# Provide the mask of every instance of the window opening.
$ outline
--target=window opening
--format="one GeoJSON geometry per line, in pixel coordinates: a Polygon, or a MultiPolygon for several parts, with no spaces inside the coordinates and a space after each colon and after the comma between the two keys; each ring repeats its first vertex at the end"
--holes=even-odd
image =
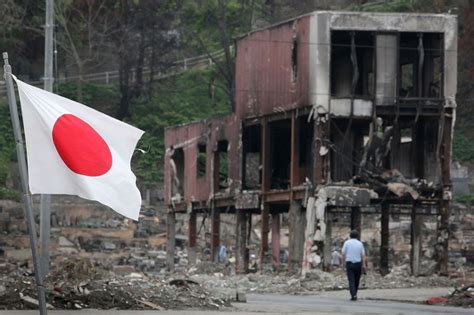
{"type": "Polygon", "coordinates": [[[252,125],[244,128],[242,137],[243,145],[243,185],[244,189],[256,189],[261,187],[261,125],[252,125]]]}
{"type": "Polygon", "coordinates": [[[217,163],[215,170],[217,172],[216,181],[218,190],[222,190],[229,187],[229,172],[228,149],[228,140],[222,140],[217,142],[217,149],[215,163],[217,163]]]}
{"type": "Polygon", "coordinates": [[[294,38],[293,41],[291,57],[292,71],[291,76],[292,74],[292,82],[296,82],[298,74],[298,42],[296,38],[294,38]]]}
{"type": "Polygon", "coordinates": [[[313,136],[314,131],[313,126],[314,125],[312,120],[308,122],[308,116],[306,115],[298,118],[299,133],[298,138],[299,159],[298,163],[299,167],[305,167],[311,164],[311,156],[312,148],[313,136]]]}
{"type": "Polygon", "coordinates": [[[184,196],[184,152],[182,148],[175,148],[171,157],[172,186],[172,195],[181,194],[179,195],[184,196]]]}
{"type": "Polygon", "coordinates": [[[271,172],[270,185],[270,189],[288,189],[290,185],[290,171],[291,149],[291,119],[284,119],[286,120],[273,121],[268,124],[269,128],[270,146],[270,174],[271,172]]]}
{"type": "Polygon", "coordinates": [[[348,119],[336,119],[332,121],[331,128],[331,177],[333,181],[337,182],[350,180],[358,173],[364,152],[364,147],[368,140],[368,123],[353,121],[351,125],[350,130],[346,132],[349,123],[348,119]]]}
{"type": "Polygon", "coordinates": [[[197,177],[200,178],[205,177],[206,173],[206,162],[207,158],[206,153],[206,144],[198,144],[197,161],[197,177]]]}
{"type": "Polygon", "coordinates": [[[443,50],[442,45],[442,34],[438,33],[420,33],[406,32],[400,34],[399,58],[400,68],[400,85],[399,94],[400,98],[438,98],[442,97],[442,54],[443,50]]]}
{"type": "Polygon", "coordinates": [[[341,97],[368,97],[374,94],[373,84],[374,76],[373,66],[374,50],[374,36],[372,32],[362,31],[333,31],[331,34],[331,92],[332,96],[341,97]]]}

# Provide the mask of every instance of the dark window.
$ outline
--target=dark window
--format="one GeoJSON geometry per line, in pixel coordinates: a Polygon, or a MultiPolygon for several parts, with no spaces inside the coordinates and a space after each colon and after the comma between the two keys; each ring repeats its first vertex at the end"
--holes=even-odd
{"type": "Polygon", "coordinates": [[[296,81],[298,74],[298,42],[296,38],[294,40],[293,38],[293,43],[291,56],[292,70],[292,82],[296,82],[296,81]]]}
{"type": "Polygon", "coordinates": [[[298,118],[299,133],[298,138],[298,143],[299,157],[298,166],[301,167],[310,166],[311,158],[312,147],[313,135],[313,125],[314,127],[313,121],[308,121],[308,116],[307,115],[298,118]]]}
{"type": "Polygon", "coordinates": [[[420,33],[406,32],[400,34],[399,54],[400,72],[400,85],[399,94],[400,98],[412,98],[416,97],[431,98],[440,98],[442,95],[442,59],[443,45],[442,34],[436,33],[420,33]]]}
{"type": "Polygon", "coordinates": [[[206,153],[206,145],[204,144],[198,144],[197,161],[197,177],[200,178],[205,176],[206,174],[206,158],[207,160],[206,153]]]}
{"type": "Polygon", "coordinates": [[[255,189],[261,187],[261,125],[252,125],[244,128],[242,137],[243,145],[243,185],[244,189],[255,189]]]}
{"type": "Polygon", "coordinates": [[[374,57],[374,36],[372,32],[362,31],[333,31],[331,34],[331,95],[338,97],[361,97],[372,96],[374,92],[374,75],[373,71],[374,57]]]}
{"type": "Polygon", "coordinates": [[[290,170],[291,148],[291,120],[289,119],[273,121],[268,124],[269,128],[270,144],[270,174],[271,172],[270,185],[270,189],[288,189],[290,185],[290,170]]]}
{"type": "Polygon", "coordinates": [[[228,146],[228,140],[222,140],[218,141],[215,162],[216,163],[215,167],[215,171],[217,171],[216,178],[217,189],[220,190],[225,189],[229,187],[229,182],[228,178],[229,174],[228,146]]]}

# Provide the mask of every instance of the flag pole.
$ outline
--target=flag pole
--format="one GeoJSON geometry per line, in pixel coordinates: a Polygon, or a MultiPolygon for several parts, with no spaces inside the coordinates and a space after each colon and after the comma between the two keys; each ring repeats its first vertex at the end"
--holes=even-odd
{"type": "MultiPolygon", "coordinates": [[[[40,244],[40,257],[41,273],[44,278],[49,273],[50,258],[49,244],[50,236],[51,210],[51,196],[48,194],[42,194],[40,198],[40,234],[39,238],[40,244]]],[[[53,88],[53,35],[54,13],[54,0],[46,0],[45,32],[45,45],[44,68],[44,89],[47,91],[52,92],[53,88]]]]}
{"type": "Polygon", "coordinates": [[[11,118],[16,145],[16,149],[22,187],[22,200],[24,205],[30,240],[30,244],[32,253],[39,305],[40,315],[47,315],[46,302],[40,263],[37,254],[37,239],[33,211],[31,195],[29,193],[27,178],[27,169],[23,139],[19,119],[15,93],[13,85],[11,67],[8,61],[8,53],[4,52],[3,54],[4,64],[4,75],[7,91],[11,118]]]}

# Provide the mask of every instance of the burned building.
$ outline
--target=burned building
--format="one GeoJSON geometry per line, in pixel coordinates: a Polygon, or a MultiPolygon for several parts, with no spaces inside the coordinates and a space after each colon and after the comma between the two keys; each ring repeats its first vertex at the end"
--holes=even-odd
{"type": "Polygon", "coordinates": [[[436,254],[440,272],[447,273],[451,189],[450,170],[457,78],[457,19],[454,15],[338,12],[315,12],[247,34],[236,40],[235,107],[230,115],[189,124],[167,128],[165,134],[165,201],[168,208],[168,252],[173,253],[175,213],[189,214],[188,250],[191,264],[195,259],[197,224],[198,216],[208,215],[212,225],[211,240],[212,257],[216,260],[220,240],[219,229],[221,213],[236,214],[236,233],[237,269],[244,273],[248,265],[248,244],[251,216],[261,216],[259,253],[260,267],[269,264],[279,268],[281,216],[287,212],[289,231],[289,268],[307,270],[311,249],[316,245],[325,265],[329,264],[331,241],[331,223],[338,215],[349,214],[351,228],[360,230],[361,217],[366,213],[380,213],[380,267],[382,272],[387,272],[389,261],[389,214],[402,212],[411,216],[411,262],[413,274],[417,274],[422,234],[419,225],[425,216],[437,217],[436,254]]]}

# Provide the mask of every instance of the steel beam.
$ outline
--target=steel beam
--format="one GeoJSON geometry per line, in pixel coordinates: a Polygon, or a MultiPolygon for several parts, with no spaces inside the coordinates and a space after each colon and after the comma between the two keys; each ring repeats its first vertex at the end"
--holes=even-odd
{"type": "Polygon", "coordinates": [[[381,236],[380,259],[380,272],[383,276],[389,273],[389,214],[389,203],[382,203],[381,208],[381,236]]]}
{"type": "Polygon", "coordinates": [[[273,213],[272,216],[272,241],[271,239],[272,247],[272,264],[273,270],[278,270],[280,266],[280,214],[278,213],[273,213]]]}
{"type": "Polygon", "coordinates": [[[196,256],[197,234],[197,213],[192,211],[189,216],[188,238],[188,260],[191,265],[194,265],[196,262],[196,256]]]}
{"type": "Polygon", "coordinates": [[[173,272],[174,270],[174,265],[175,245],[175,233],[176,235],[175,227],[176,223],[175,218],[175,213],[171,210],[173,209],[169,209],[167,215],[167,220],[166,224],[167,228],[167,270],[173,272]]]}

